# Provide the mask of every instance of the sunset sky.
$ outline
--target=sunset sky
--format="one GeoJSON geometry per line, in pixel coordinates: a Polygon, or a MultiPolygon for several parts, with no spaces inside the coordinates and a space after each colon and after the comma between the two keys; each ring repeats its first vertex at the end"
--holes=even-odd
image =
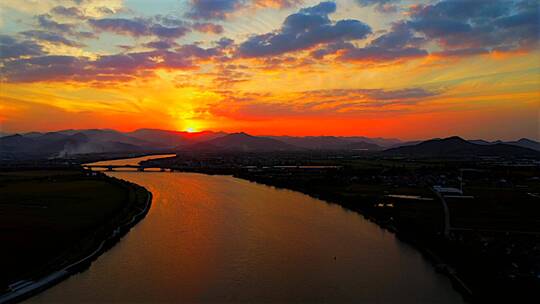
{"type": "Polygon", "coordinates": [[[499,139],[540,138],[540,8],[537,0],[338,0],[331,2],[294,0],[0,0],[0,132],[46,131],[73,128],[109,128],[127,131],[139,128],[186,130],[242,131],[263,135],[359,135],[416,139],[457,135],[469,138],[499,139]]]}

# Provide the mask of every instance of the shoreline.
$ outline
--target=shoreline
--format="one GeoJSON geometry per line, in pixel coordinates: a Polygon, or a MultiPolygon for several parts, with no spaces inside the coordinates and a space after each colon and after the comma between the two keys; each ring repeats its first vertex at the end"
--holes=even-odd
{"type": "Polygon", "coordinates": [[[9,292],[0,295],[0,304],[19,302],[43,291],[57,284],[75,274],[82,272],[90,267],[92,262],[121,240],[131,229],[146,216],[151,207],[153,195],[146,188],[126,181],[107,176],[113,181],[122,183],[125,187],[129,187],[136,191],[139,189],[144,189],[146,196],[144,205],[140,210],[136,200],[131,207],[127,210],[128,214],[120,215],[119,224],[106,232],[106,236],[102,241],[94,240],[95,242],[99,242],[94,248],[92,252],[62,268],[40,278],[35,280],[23,280],[13,283],[16,287],[9,292]],[[132,216],[129,216],[129,211],[137,210],[138,212],[132,216]]]}

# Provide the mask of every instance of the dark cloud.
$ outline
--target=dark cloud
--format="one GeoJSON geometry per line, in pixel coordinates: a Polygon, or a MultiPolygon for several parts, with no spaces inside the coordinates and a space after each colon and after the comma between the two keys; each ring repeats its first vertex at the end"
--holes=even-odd
{"type": "Polygon", "coordinates": [[[172,23],[171,19],[167,19],[166,25],[158,23],[151,19],[136,18],[132,19],[122,18],[105,18],[101,19],[91,19],[87,21],[96,31],[105,31],[137,37],[144,36],[155,36],[165,38],[176,38],[184,36],[190,29],[179,21],[180,25],[176,24],[173,26],[168,26],[172,23]]]}
{"type": "MultiPolygon", "coordinates": [[[[343,44],[331,45],[313,54],[317,59],[329,54],[340,53],[339,59],[357,61],[391,61],[415,58],[429,55],[422,47],[430,41],[436,42],[442,50],[433,53],[438,56],[457,57],[485,54],[491,51],[507,51],[526,48],[534,48],[539,42],[538,30],[540,26],[539,6],[529,1],[490,0],[445,0],[426,5],[413,6],[410,11],[410,18],[394,23],[390,31],[376,38],[366,46],[361,48],[343,44]]],[[[356,0],[362,5],[370,5],[387,4],[392,1],[356,0]]]]}
{"type": "Polygon", "coordinates": [[[36,18],[38,22],[39,28],[43,29],[56,32],[69,33],[73,32],[73,30],[75,26],[73,24],[61,23],[58,22],[52,19],[52,16],[48,14],[43,14],[41,15],[37,15],[36,18]]]}
{"type": "Polygon", "coordinates": [[[76,7],[57,6],[53,8],[52,7],[51,12],[52,14],[59,15],[72,18],[81,18],[84,16],[83,12],[76,7]]]}
{"type": "Polygon", "coordinates": [[[136,37],[147,36],[155,36],[164,39],[168,38],[173,39],[181,37],[185,35],[192,30],[200,32],[219,34],[223,32],[223,27],[218,24],[207,22],[187,22],[174,16],[157,15],[150,18],[114,18],[92,19],[88,20],[89,24],[98,31],[104,31],[136,37]]]}
{"type": "Polygon", "coordinates": [[[149,48],[163,50],[164,50],[179,46],[178,45],[178,44],[173,41],[166,40],[162,40],[158,41],[152,41],[145,44],[143,45],[149,48]]]}
{"type": "Polygon", "coordinates": [[[357,3],[362,6],[379,5],[389,4],[394,3],[400,2],[402,0],[356,0],[357,3]]]}
{"type": "Polygon", "coordinates": [[[98,37],[96,33],[92,32],[84,31],[79,31],[81,32],[72,33],[72,35],[78,38],[83,39],[94,39],[98,37]]]}
{"type": "Polygon", "coordinates": [[[383,13],[394,13],[398,11],[398,7],[395,5],[401,1],[402,0],[356,0],[356,1],[359,5],[363,7],[368,6],[374,6],[376,11],[383,13]]]}
{"type": "Polygon", "coordinates": [[[205,20],[216,19],[221,20],[225,19],[227,14],[231,13],[245,4],[245,0],[191,0],[191,7],[190,11],[185,15],[188,17],[194,19],[207,19],[205,20]]]}
{"type": "Polygon", "coordinates": [[[428,55],[428,52],[420,47],[427,41],[424,38],[416,36],[412,30],[402,23],[394,23],[390,31],[378,37],[372,41],[365,47],[357,47],[349,43],[343,43],[333,44],[312,54],[317,58],[321,58],[329,54],[333,54],[340,52],[339,59],[349,61],[358,61],[381,62],[393,61],[416,58],[428,55]]]}
{"type": "Polygon", "coordinates": [[[302,2],[302,0],[191,0],[190,3],[189,10],[185,15],[186,17],[197,20],[223,20],[227,19],[227,16],[241,9],[250,8],[263,8],[267,7],[276,8],[287,8],[292,7],[302,2]]]}
{"type": "Polygon", "coordinates": [[[334,12],[336,8],[335,3],[331,2],[322,2],[315,6],[302,9],[297,13],[288,16],[279,31],[253,36],[239,46],[239,52],[242,57],[259,57],[280,55],[288,52],[308,49],[318,45],[365,38],[371,31],[370,27],[361,21],[355,20],[341,20],[334,22],[328,18],[328,14],[334,12]]]}
{"type": "Polygon", "coordinates": [[[4,65],[0,69],[0,74],[3,80],[3,81],[14,82],[28,82],[48,80],[64,80],[76,75],[84,75],[83,62],[89,61],[85,58],[79,58],[71,56],[57,56],[51,55],[49,56],[43,56],[20,59],[4,62],[4,65]]]}
{"type": "Polygon", "coordinates": [[[427,42],[425,38],[417,36],[406,24],[402,23],[394,23],[390,31],[378,37],[371,42],[370,46],[383,48],[387,49],[391,49],[416,48],[422,45],[427,42]]]}
{"type": "Polygon", "coordinates": [[[207,60],[212,58],[217,57],[222,55],[222,51],[220,47],[208,48],[202,48],[197,45],[193,44],[189,44],[187,45],[183,45],[177,48],[176,52],[181,55],[188,58],[196,58],[202,60],[207,60]]]}
{"type": "Polygon", "coordinates": [[[335,12],[337,7],[335,3],[333,2],[322,2],[317,5],[311,7],[300,9],[299,14],[308,15],[317,15],[326,17],[326,16],[335,12]]]}
{"type": "Polygon", "coordinates": [[[0,58],[1,60],[18,58],[22,56],[37,56],[44,55],[45,53],[40,45],[34,42],[35,41],[25,40],[21,41],[13,37],[6,35],[0,35],[0,58]]]}
{"type": "Polygon", "coordinates": [[[150,32],[154,35],[159,37],[172,38],[178,38],[183,36],[191,30],[187,27],[183,26],[173,27],[167,27],[159,24],[155,24],[150,27],[150,32]]]}
{"type": "Polygon", "coordinates": [[[104,31],[113,32],[119,34],[124,34],[134,36],[136,37],[141,36],[150,35],[149,25],[147,21],[143,19],[138,19],[114,18],[107,18],[103,19],[91,19],[87,22],[97,31],[104,31]]]}
{"type": "Polygon", "coordinates": [[[169,52],[165,51],[154,51],[148,52],[100,56],[97,60],[91,60],[86,57],[64,56],[45,56],[22,59],[6,62],[0,70],[3,80],[10,82],[67,81],[90,82],[98,82],[103,80],[110,81],[114,80],[125,81],[131,80],[138,76],[142,76],[151,74],[152,70],[158,68],[165,66],[164,62],[167,61],[168,66],[176,68],[191,68],[192,64],[189,60],[176,57],[169,52]]]}
{"type": "Polygon", "coordinates": [[[334,54],[342,50],[354,49],[355,47],[352,43],[346,42],[336,42],[338,43],[333,43],[326,46],[327,47],[317,49],[312,52],[311,54],[313,58],[317,59],[321,59],[328,55],[334,54]]]}
{"type": "MultiPolygon", "coordinates": [[[[138,77],[142,78],[153,75],[154,70],[159,69],[184,70],[189,69],[197,69],[199,61],[210,60],[216,58],[221,62],[223,53],[220,47],[204,49],[196,45],[184,45],[172,50],[167,50],[175,46],[171,44],[166,47],[158,41],[152,45],[155,49],[147,52],[135,52],[100,56],[95,60],[85,57],[49,55],[15,59],[14,58],[29,54],[20,52],[14,55],[10,52],[5,52],[12,60],[4,60],[0,66],[0,76],[3,81],[12,82],[66,81],[87,82],[114,81],[128,81],[138,77]]],[[[8,42],[12,45],[17,42],[8,37],[0,37],[0,43],[8,42]]],[[[37,53],[32,55],[43,55],[37,53]]]]}
{"type": "Polygon", "coordinates": [[[474,49],[485,48],[493,50],[498,49],[505,49],[509,50],[523,48],[530,48],[538,43],[538,30],[540,26],[539,6],[531,1],[485,0],[466,1],[462,0],[444,0],[433,4],[415,7],[411,11],[411,18],[406,22],[410,28],[437,42],[444,50],[463,49],[469,48],[474,49]]]}
{"type": "Polygon", "coordinates": [[[85,45],[78,42],[68,39],[61,35],[56,33],[44,31],[36,30],[29,30],[31,31],[26,31],[19,33],[27,38],[31,38],[40,41],[44,41],[52,43],[57,43],[72,47],[82,47],[85,45]]]}
{"type": "Polygon", "coordinates": [[[222,38],[216,42],[216,45],[223,49],[230,47],[234,45],[234,40],[229,38],[224,37],[222,38]]]}

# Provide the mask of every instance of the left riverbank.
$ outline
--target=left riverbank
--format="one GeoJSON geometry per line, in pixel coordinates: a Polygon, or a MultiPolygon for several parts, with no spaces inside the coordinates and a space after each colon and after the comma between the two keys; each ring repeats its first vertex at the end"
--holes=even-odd
{"type": "Polygon", "coordinates": [[[151,193],[143,187],[96,172],[77,169],[42,170],[34,169],[22,171],[0,171],[0,240],[5,248],[0,254],[1,271],[0,278],[0,303],[11,303],[20,301],[45,289],[76,273],[87,269],[96,258],[116,243],[136,224],[146,215],[150,208],[152,199],[151,193]]]}

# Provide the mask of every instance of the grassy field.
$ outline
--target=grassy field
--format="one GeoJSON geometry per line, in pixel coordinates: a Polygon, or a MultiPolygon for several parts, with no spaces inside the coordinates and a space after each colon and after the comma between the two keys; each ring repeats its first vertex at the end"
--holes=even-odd
{"type": "Polygon", "coordinates": [[[50,271],[51,267],[57,267],[67,262],[76,255],[77,251],[83,252],[89,244],[81,241],[90,238],[105,226],[110,225],[112,221],[130,205],[130,188],[105,176],[88,176],[82,171],[25,171],[23,172],[0,172],[0,241],[2,245],[0,252],[0,291],[11,282],[33,275],[50,271]]]}

